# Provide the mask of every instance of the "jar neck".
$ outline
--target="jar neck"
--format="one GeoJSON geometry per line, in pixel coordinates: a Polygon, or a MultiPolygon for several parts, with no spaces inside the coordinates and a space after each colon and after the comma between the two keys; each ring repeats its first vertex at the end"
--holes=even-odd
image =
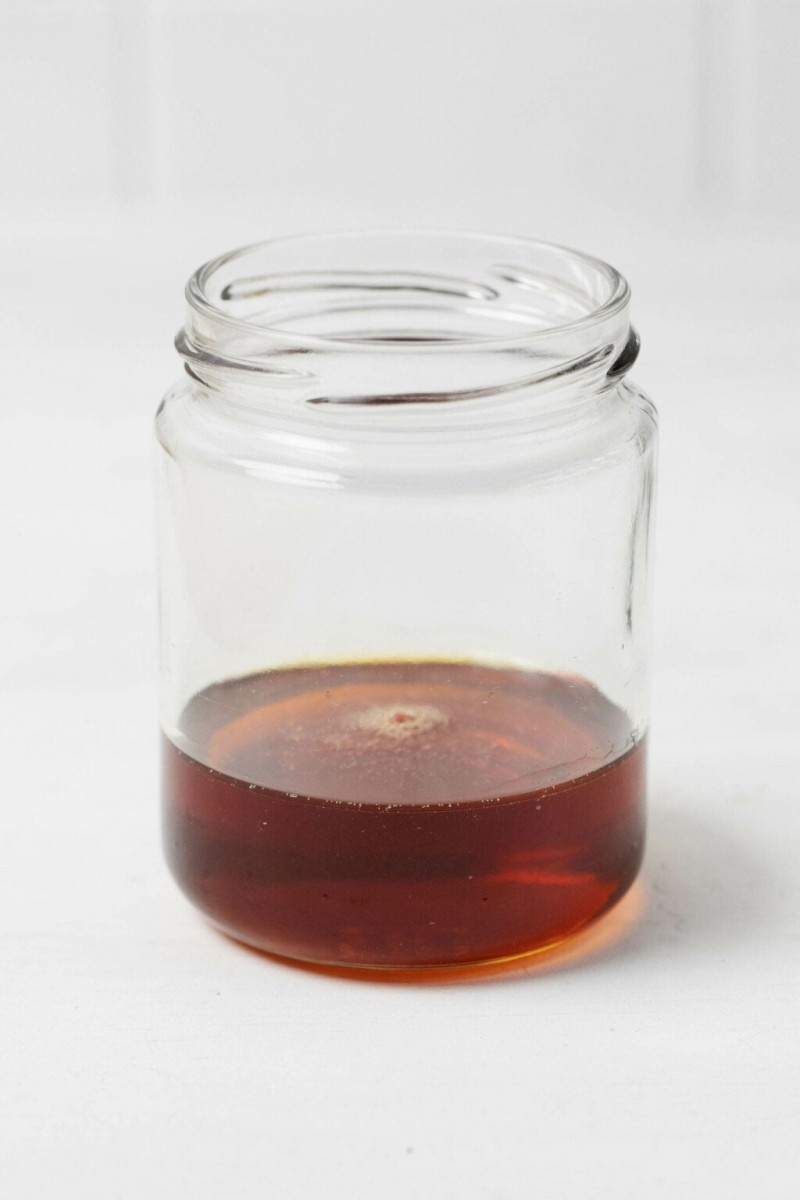
{"type": "Polygon", "coordinates": [[[601,261],[547,243],[465,234],[382,233],[289,238],[238,251],[208,263],[193,276],[187,288],[188,318],[175,343],[188,371],[212,400],[337,437],[360,433],[379,436],[415,430],[424,435],[457,436],[458,430],[491,433],[563,423],[617,384],[635,359],[639,342],[629,323],[629,290],[622,276],[601,261]]]}

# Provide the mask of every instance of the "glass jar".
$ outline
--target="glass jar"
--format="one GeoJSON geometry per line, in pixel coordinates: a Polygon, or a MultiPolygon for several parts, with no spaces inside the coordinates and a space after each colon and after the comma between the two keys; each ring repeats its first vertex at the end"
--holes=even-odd
{"type": "Polygon", "coordinates": [[[188,319],[176,342],[188,375],[160,406],[162,704],[165,846],[180,887],[217,927],[243,941],[281,956],[347,966],[411,968],[485,962],[528,954],[565,940],[619,901],[637,875],[643,848],[647,709],[648,573],[656,425],[654,407],[625,377],[639,344],[629,322],[629,288],[618,272],[597,259],[553,245],[508,237],[398,232],[288,238],[233,252],[203,266],[187,285],[188,319]]]}

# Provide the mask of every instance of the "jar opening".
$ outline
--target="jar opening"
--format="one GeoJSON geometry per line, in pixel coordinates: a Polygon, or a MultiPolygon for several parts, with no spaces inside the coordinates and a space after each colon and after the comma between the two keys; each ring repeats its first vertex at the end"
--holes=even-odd
{"type": "Polygon", "coordinates": [[[398,231],[307,235],[277,239],[230,252],[205,264],[192,276],[186,291],[190,307],[230,329],[257,331],[308,350],[364,347],[372,351],[382,343],[394,349],[521,341],[603,321],[625,306],[629,295],[627,283],[613,267],[587,254],[540,241],[482,234],[398,231]]]}
{"type": "Polygon", "coordinates": [[[621,361],[630,366],[629,288],[617,270],[592,256],[541,241],[481,234],[398,231],[307,235],[274,240],[228,253],[199,268],[187,286],[188,320],[176,343],[190,374],[219,391],[241,386],[311,405],[381,406],[401,403],[414,407],[434,401],[483,401],[531,394],[532,388],[566,378],[601,379],[621,361]]]}

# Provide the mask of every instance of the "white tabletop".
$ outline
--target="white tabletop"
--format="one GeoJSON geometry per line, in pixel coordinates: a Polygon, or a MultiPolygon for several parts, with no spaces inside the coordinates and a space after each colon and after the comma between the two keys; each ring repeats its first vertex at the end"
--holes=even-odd
{"type": "Polygon", "coordinates": [[[4,796],[0,845],[3,928],[0,1102],[0,1175],[6,1196],[126,1200],[148,1197],[236,1200],[518,1200],[790,1199],[799,1194],[798,948],[800,908],[798,759],[798,482],[800,406],[792,365],[800,308],[788,270],[762,272],[760,243],[731,267],[723,246],[639,248],[635,316],[645,347],[635,374],[660,404],[662,423],[649,849],[642,883],[614,915],[569,950],[498,974],[422,985],[360,981],[299,969],[245,950],[209,929],[173,886],[159,852],[150,419],[159,394],[178,373],[168,342],[180,318],[179,279],[145,281],[141,244],[115,232],[77,242],[53,239],[24,265],[11,241],[2,250],[6,272],[19,281],[2,349],[3,693],[4,796]],[[132,290],[123,299],[114,284],[123,270],[132,290]]]}

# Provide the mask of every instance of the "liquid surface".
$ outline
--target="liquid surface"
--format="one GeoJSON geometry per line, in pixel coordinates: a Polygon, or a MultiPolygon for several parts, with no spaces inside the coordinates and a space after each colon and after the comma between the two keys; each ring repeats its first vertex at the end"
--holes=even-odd
{"type": "Polygon", "coordinates": [[[462,663],[421,662],[335,665],[268,672],[214,685],[194,697],[181,717],[181,749],[164,739],[165,844],[172,871],[187,894],[218,926],[247,942],[279,954],[334,964],[410,967],[469,963],[516,955],[563,940],[620,899],[637,874],[643,846],[644,746],[634,743],[626,715],[583,679],[462,663]]]}

